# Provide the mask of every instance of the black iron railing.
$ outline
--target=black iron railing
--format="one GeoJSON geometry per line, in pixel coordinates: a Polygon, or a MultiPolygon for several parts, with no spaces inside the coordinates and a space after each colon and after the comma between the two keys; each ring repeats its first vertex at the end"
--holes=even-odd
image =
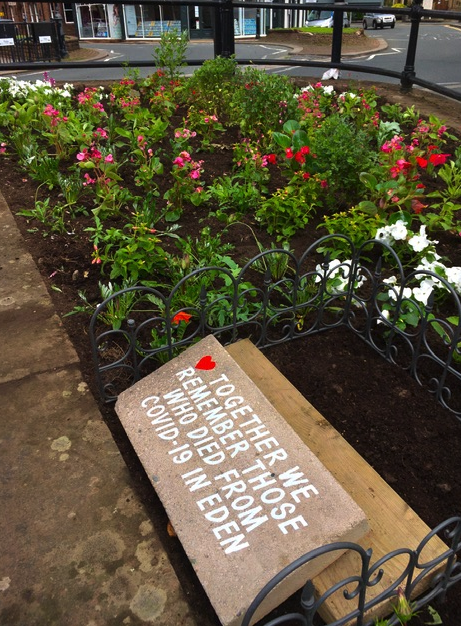
{"type": "MultiPolygon", "coordinates": [[[[426,10],[422,8],[422,0],[414,0],[413,6],[405,9],[373,8],[374,13],[392,13],[411,21],[410,34],[404,65],[400,71],[396,71],[359,64],[351,64],[341,60],[343,20],[341,19],[344,12],[363,12],[365,7],[359,4],[347,4],[340,2],[322,5],[322,10],[332,10],[335,15],[330,59],[327,61],[295,59],[262,60],[247,58],[237,58],[238,63],[269,66],[274,65],[335,69],[373,75],[390,77],[399,80],[403,91],[407,91],[416,85],[461,102],[461,94],[455,90],[430,82],[418,76],[416,69],[416,55],[421,19],[451,19],[454,23],[461,21],[461,12],[426,10]]],[[[183,0],[177,5],[184,6],[208,6],[214,10],[214,56],[229,57],[235,53],[235,45],[233,11],[237,8],[254,8],[258,11],[265,9],[297,12],[320,8],[317,3],[277,3],[245,2],[234,0],[183,0]]],[[[45,70],[77,67],[110,68],[126,68],[126,62],[108,61],[100,62],[53,62],[42,65],[45,70]]],[[[26,62],[22,59],[4,59],[0,58],[0,72],[5,69],[17,71],[21,70],[40,69],[40,63],[26,62]]],[[[127,0],[122,4],[131,5],[171,5],[171,0],[127,0]]],[[[132,67],[152,67],[152,60],[138,60],[131,63],[132,67]]],[[[190,66],[200,66],[204,60],[189,59],[186,63],[190,66]]],[[[62,44],[62,37],[60,54],[56,58],[61,59],[65,54],[65,48],[62,44]]]]}
{"type": "MultiPolygon", "coordinates": [[[[327,553],[341,552],[348,549],[357,555],[357,569],[346,578],[338,582],[319,597],[316,596],[313,582],[308,580],[300,594],[300,612],[282,615],[266,623],[266,626],[275,626],[285,623],[303,626],[313,626],[315,617],[322,606],[334,593],[342,593],[346,601],[350,601],[351,610],[340,619],[331,622],[326,626],[371,626],[375,623],[373,619],[367,619],[366,615],[383,602],[390,599],[396,604],[399,592],[409,601],[424,579],[430,577],[429,589],[410,604],[414,612],[431,602],[436,598],[443,599],[448,589],[461,579],[461,568],[456,559],[461,550],[461,517],[455,517],[445,521],[427,535],[415,550],[404,548],[390,552],[375,563],[371,562],[372,552],[354,543],[335,543],[320,547],[304,555],[286,567],[264,586],[248,609],[243,619],[242,626],[249,626],[252,618],[263,601],[277,585],[307,563],[320,558],[327,553]],[[386,571],[386,564],[399,557],[406,558],[407,563],[398,579],[392,582],[386,590],[370,599],[369,595],[374,586],[382,579],[386,571]],[[440,534],[449,542],[448,550],[438,558],[428,562],[424,560],[424,550],[432,538],[440,534]]],[[[389,626],[400,624],[397,615],[389,617],[389,626]]]]}
{"type": "Polygon", "coordinates": [[[329,235],[311,245],[299,259],[285,249],[265,251],[249,261],[236,276],[229,268],[207,267],[195,270],[167,292],[150,287],[136,286],[115,293],[99,305],[90,322],[90,337],[99,391],[104,401],[114,401],[120,392],[202,337],[213,333],[224,345],[249,337],[256,346],[262,349],[340,327],[351,331],[387,360],[406,371],[433,394],[438,402],[461,419],[461,300],[454,288],[438,274],[420,269],[406,273],[395,251],[382,241],[371,241],[356,249],[347,236],[329,235]],[[341,259],[330,262],[318,254],[318,248],[340,245],[343,252],[341,259]],[[413,295],[421,299],[421,286],[434,288],[425,305],[413,295]],[[444,316],[434,306],[434,295],[443,299],[444,316]]]}
{"type": "Polygon", "coordinates": [[[0,22],[0,66],[5,65],[9,67],[33,63],[35,68],[40,63],[45,63],[48,70],[50,61],[60,61],[64,55],[62,51],[62,43],[60,35],[60,21],[53,21],[47,22],[25,23],[0,22]]]}

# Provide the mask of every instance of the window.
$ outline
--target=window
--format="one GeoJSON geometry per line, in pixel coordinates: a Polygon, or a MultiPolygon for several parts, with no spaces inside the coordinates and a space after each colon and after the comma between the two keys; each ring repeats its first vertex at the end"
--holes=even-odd
{"type": "Polygon", "coordinates": [[[69,3],[63,3],[63,5],[64,19],[65,23],[74,23],[73,5],[69,3]]]}

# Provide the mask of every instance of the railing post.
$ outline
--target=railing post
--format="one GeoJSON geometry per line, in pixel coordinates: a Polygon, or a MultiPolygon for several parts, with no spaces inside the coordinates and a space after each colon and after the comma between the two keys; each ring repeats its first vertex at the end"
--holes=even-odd
{"type": "Polygon", "coordinates": [[[217,6],[216,5],[213,7],[214,17],[214,59],[222,55],[223,47],[222,24],[222,9],[221,5],[217,6]]]}
{"type": "Polygon", "coordinates": [[[58,9],[53,11],[53,20],[56,25],[56,30],[58,42],[58,47],[59,60],[68,56],[68,53],[66,48],[65,37],[63,29],[63,19],[58,9]]]}
{"type": "Polygon", "coordinates": [[[421,14],[423,9],[422,4],[423,0],[415,0],[411,6],[410,11],[411,28],[410,33],[406,61],[401,78],[401,91],[406,92],[411,91],[413,83],[413,78],[415,75],[415,61],[417,44],[418,40],[419,26],[421,19],[421,14]]]}
{"type": "Polygon", "coordinates": [[[224,58],[228,58],[235,54],[234,24],[233,23],[233,7],[232,0],[223,0],[221,12],[222,43],[222,55],[224,58]]]}
{"type": "MultiPolygon", "coordinates": [[[[335,11],[333,18],[333,33],[332,40],[331,61],[335,63],[340,63],[341,61],[342,38],[343,26],[343,13],[339,11],[335,11]]],[[[335,6],[344,6],[345,2],[342,0],[335,0],[335,6]]]]}

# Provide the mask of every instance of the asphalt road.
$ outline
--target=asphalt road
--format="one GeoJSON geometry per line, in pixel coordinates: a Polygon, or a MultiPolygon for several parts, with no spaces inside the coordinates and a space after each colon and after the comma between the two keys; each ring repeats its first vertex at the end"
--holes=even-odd
{"type": "MultiPolygon", "coordinates": [[[[421,23],[416,59],[416,76],[461,92],[461,66],[459,59],[461,52],[461,30],[454,25],[425,22],[421,23]]],[[[126,74],[126,68],[110,68],[109,62],[132,63],[139,61],[151,61],[155,43],[101,43],[88,43],[81,46],[101,49],[107,55],[101,62],[104,67],[58,69],[48,72],[57,80],[69,82],[83,82],[91,80],[118,80],[126,74]]],[[[398,79],[357,72],[353,67],[360,64],[372,68],[383,68],[399,72],[404,69],[410,28],[410,24],[398,22],[395,29],[367,30],[367,36],[386,39],[388,46],[386,50],[353,58],[346,57],[342,59],[350,65],[350,69],[343,71],[341,77],[347,79],[361,79],[373,81],[398,83],[398,79]]],[[[236,59],[280,60],[280,64],[267,66],[268,71],[282,74],[321,78],[326,68],[301,67],[297,65],[289,67],[283,65],[284,59],[289,58],[293,63],[297,60],[314,60],[320,58],[315,56],[305,57],[288,56],[289,49],[282,46],[266,45],[263,39],[249,43],[236,43],[236,59]]],[[[205,42],[191,42],[188,48],[187,60],[205,60],[213,57],[213,44],[205,42]]],[[[41,71],[21,73],[21,78],[28,80],[35,80],[43,75],[41,71]]],[[[152,66],[140,68],[140,76],[149,75],[154,69],[154,62],[152,66]]],[[[194,71],[193,67],[184,67],[184,73],[188,74],[194,71]]],[[[328,61],[328,57],[323,57],[321,61],[328,61]]]]}
{"type": "MultiPolygon", "coordinates": [[[[416,75],[420,78],[461,92],[461,65],[459,61],[461,53],[461,30],[455,26],[446,24],[423,22],[420,26],[419,38],[415,63],[416,75]]],[[[343,62],[350,64],[351,70],[342,72],[342,78],[374,80],[397,83],[396,79],[370,74],[364,74],[354,71],[354,65],[365,65],[371,68],[383,68],[399,72],[403,70],[405,65],[410,29],[410,24],[397,22],[395,29],[386,28],[375,30],[367,30],[367,36],[385,39],[388,45],[387,49],[379,52],[357,56],[353,58],[342,58],[343,62]]],[[[325,69],[299,68],[288,68],[284,73],[317,77],[321,77],[325,69]]]]}

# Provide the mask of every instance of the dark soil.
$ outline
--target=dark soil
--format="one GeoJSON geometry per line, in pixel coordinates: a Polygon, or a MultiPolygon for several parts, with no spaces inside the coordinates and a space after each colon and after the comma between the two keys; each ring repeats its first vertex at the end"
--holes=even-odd
{"type": "MultiPolygon", "coordinates": [[[[311,337],[266,351],[266,355],[277,367],[359,452],[431,528],[454,515],[461,515],[461,423],[450,413],[437,404],[430,395],[405,373],[387,363],[357,338],[343,330],[311,337]]],[[[87,334],[88,317],[84,315],[64,317],[79,301],[77,291],[82,290],[96,298],[98,293],[97,284],[100,279],[98,267],[91,264],[91,246],[84,230],[89,224],[89,218],[79,217],[72,225],[75,234],[71,237],[54,234],[43,235],[41,225],[16,216],[19,227],[43,277],[58,312],[80,357],[83,376],[94,392],[95,387],[87,334]],[[36,226],[40,232],[30,233],[36,226]]],[[[101,411],[131,471],[133,479],[157,526],[164,529],[165,546],[192,605],[201,613],[200,623],[211,626],[218,624],[176,539],[166,535],[166,521],[160,505],[152,496],[152,488],[137,460],[112,408],[101,404],[101,411]]],[[[34,206],[35,186],[17,167],[13,158],[0,159],[1,189],[13,213],[34,206]]],[[[254,240],[248,228],[236,225],[229,229],[229,239],[236,247],[238,258],[250,258],[257,252],[254,240]]],[[[461,595],[456,587],[449,592],[445,605],[434,603],[446,626],[460,626],[461,595]]],[[[419,98],[441,119],[455,118],[457,104],[425,95],[419,98]]],[[[205,170],[210,177],[221,174],[230,162],[227,154],[200,155],[205,161],[205,170]]],[[[192,208],[183,215],[181,233],[195,235],[203,226],[197,218],[203,210],[192,208]]],[[[299,254],[323,233],[310,227],[290,242],[299,254]]],[[[444,252],[449,254],[454,265],[461,265],[460,246],[455,247],[455,237],[444,242],[444,252]]],[[[257,233],[261,241],[269,246],[270,240],[262,233],[257,233]]],[[[390,93],[389,86],[382,89],[390,93]]]]}

